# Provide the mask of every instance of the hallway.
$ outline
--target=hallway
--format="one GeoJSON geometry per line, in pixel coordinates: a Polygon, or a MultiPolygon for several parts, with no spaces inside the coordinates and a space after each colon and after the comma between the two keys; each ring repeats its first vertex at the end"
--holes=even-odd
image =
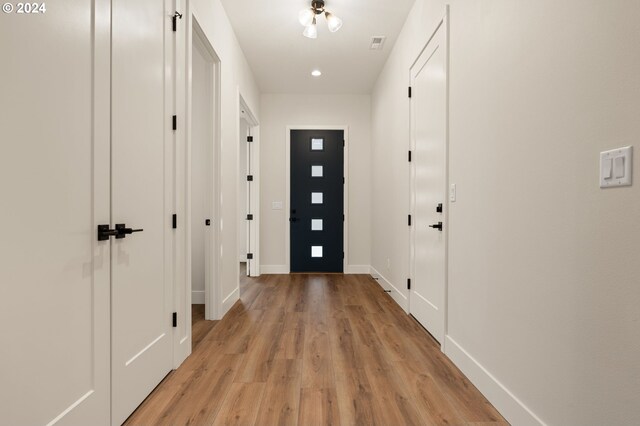
{"type": "Polygon", "coordinates": [[[57,2],[15,3],[7,0],[0,15],[0,129],[0,221],[5,224],[0,244],[0,426],[311,425],[402,425],[640,426],[640,185],[638,181],[640,120],[640,1],[566,0],[305,0],[269,2],[254,0],[64,0],[57,2]]]}
{"type": "Polygon", "coordinates": [[[440,425],[507,424],[491,405],[445,356],[437,344],[367,275],[309,275],[265,275],[257,279],[243,278],[241,298],[224,318],[216,324],[181,367],[169,374],[127,421],[127,425],[227,424],[256,425],[296,424],[303,425],[440,425]]]}

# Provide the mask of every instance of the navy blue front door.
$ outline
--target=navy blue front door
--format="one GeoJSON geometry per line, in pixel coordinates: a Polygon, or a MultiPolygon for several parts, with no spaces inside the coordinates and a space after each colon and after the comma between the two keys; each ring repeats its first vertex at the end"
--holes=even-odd
{"type": "Polygon", "coordinates": [[[336,130],[291,130],[291,154],[290,175],[291,179],[290,226],[291,272],[343,272],[344,186],[344,132],[336,130]]]}

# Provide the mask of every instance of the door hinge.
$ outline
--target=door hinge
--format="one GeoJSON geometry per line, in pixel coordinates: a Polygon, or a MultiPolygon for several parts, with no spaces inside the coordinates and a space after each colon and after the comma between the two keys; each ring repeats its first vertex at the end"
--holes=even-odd
{"type": "Polygon", "coordinates": [[[410,149],[408,152],[408,162],[412,162],[412,152],[410,149]]]}
{"type": "Polygon", "coordinates": [[[177,312],[173,312],[172,317],[172,325],[174,328],[177,327],[177,312]]]}
{"type": "Polygon", "coordinates": [[[345,258],[345,254],[343,251],[342,256],[343,260],[345,258]]]}
{"type": "Polygon", "coordinates": [[[343,223],[345,220],[345,216],[343,213],[343,223]]]}
{"type": "Polygon", "coordinates": [[[205,222],[205,226],[209,226],[211,225],[211,221],[210,219],[206,219],[205,222]]]}
{"type": "Polygon", "coordinates": [[[346,182],[346,180],[344,176],[343,179],[343,186],[346,182]]]}
{"type": "Polygon", "coordinates": [[[253,258],[253,253],[247,253],[247,258],[248,260],[252,260],[253,258]]]}
{"type": "Polygon", "coordinates": [[[412,226],[412,216],[410,213],[408,216],[408,226],[412,226]]]}
{"type": "Polygon", "coordinates": [[[407,289],[410,290],[411,288],[411,280],[409,277],[407,280],[407,289]]]}
{"type": "Polygon", "coordinates": [[[408,97],[411,98],[412,96],[412,88],[410,85],[408,88],[408,97]]]}
{"type": "Polygon", "coordinates": [[[177,214],[173,214],[172,219],[172,229],[177,229],[177,214]]]}
{"type": "Polygon", "coordinates": [[[247,181],[253,181],[253,177],[252,175],[248,175],[247,177],[247,181]]]}
{"type": "Polygon", "coordinates": [[[247,142],[253,142],[253,136],[248,136],[247,138],[247,142]]]}
{"type": "Polygon", "coordinates": [[[346,145],[346,143],[344,139],[343,142],[343,149],[346,145]]]}
{"type": "Polygon", "coordinates": [[[172,128],[173,130],[177,130],[177,115],[173,115],[172,118],[172,128]]]}
{"type": "Polygon", "coordinates": [[[246,220],[252,221],[254,217],[253,214],[247,214],[247,216],[246,220]]]}
{"type": "Polygon", "coordinates": [[[182,19],[182,14],[181,14],[178,12],[176,10],[172,18],[172,28],[173,32],[176,32],[177,30],[177,19],[182,19]]]}

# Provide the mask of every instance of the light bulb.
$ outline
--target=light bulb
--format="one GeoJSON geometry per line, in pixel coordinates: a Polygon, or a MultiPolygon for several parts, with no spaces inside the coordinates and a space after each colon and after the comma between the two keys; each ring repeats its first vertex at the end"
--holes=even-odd
{"type": "Polygon", "coordinates": [[[337,31],[341,28],[342,24],[342,20],[333,14],[328,12],[325,12],[325,16],[327,20],[328,29],[332,32],[336,32],[337,31]]]}
{"type": "Polygon", "coordinates": [[[308,38],[315,39],[317,38],[317,32],[316,21],[315,17],[314,17],[311,25],[307,26],[304,31],[303,35],[308,38]]]}
{"type": "Polygon", "coordinates": [[[313,18],[314,20],[315,15],[314,11],[311,9],[303,9],[299,14],[299,20],[300,24],[306,27],[312,24],[313,18]]]}

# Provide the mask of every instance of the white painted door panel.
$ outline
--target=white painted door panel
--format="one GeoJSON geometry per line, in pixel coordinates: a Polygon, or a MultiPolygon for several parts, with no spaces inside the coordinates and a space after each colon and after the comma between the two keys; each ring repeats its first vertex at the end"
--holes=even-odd
{"type": "Polygon", "coordinates": [[[110,243],[97,241],[97,224],[109,224],[109,1],[66,0],[47,4],[46,13],[37,15],[0,14],[0,50],[2,57],[0,76],[0,185],[2,234],[0,238],[0,318],[2,342],[0,346],[0,423],[8,425],[108,425],[110,420],[109,403],[109,365],[110,243]]]}
{"type": "Polygon", "coordinates": [[[170,243],[169,215],[165,205],[165,142],[165,129],[170,121],[165,111],[165,88],[166,66],[164,36],[169,14],[163,1],[151,0],[114,0],[112,18],[112,224],[125,224],[131,228],[141,228],[145,231],[113,241],[112,268],[112,424],[120,425],[172,368],[173,338],[171,324],[171,280],[166,277],[165,269],[170,262],[165,256],[165,245],[170,243]]]}
{"type": "Polygon", "coordinates": [[[412,84],[412,101],[411,106],[414,150],[413,161],[414,267],[414,277],[410,294],[410,312],[439,342],[443,342],[444,334],[445,274],[446,268],[446,243],[445,232],[429,227],[440,222],[446,227],[445,214],[437,212],[437,208],[440,203],[446,208],[446,91],[447,87],[446,72],[446,30],[443,24],[431,40],[411,70],[412,84]]]}

